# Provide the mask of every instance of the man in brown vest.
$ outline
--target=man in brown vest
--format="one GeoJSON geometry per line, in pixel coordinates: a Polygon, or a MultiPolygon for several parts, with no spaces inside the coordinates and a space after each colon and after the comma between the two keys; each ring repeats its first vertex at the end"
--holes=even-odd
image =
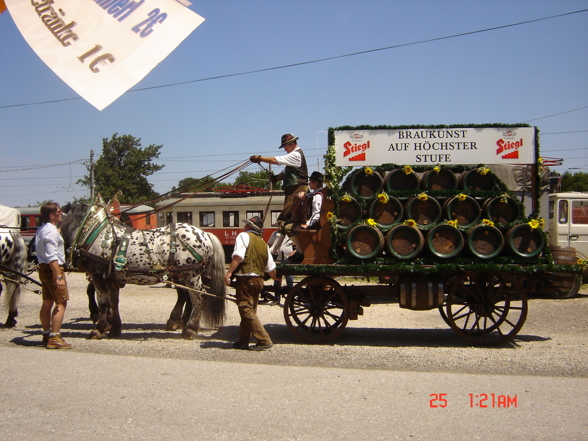
{"type": "Polygon", "coordinates": [[[274,280],[281,282],[281,278],[276,276],[275,264],[267,246],[262,237],[263,220],[256,216],[244,221],[245,223],[244,231],[237,236],[231,262],[225,277],[225,282],[228,287],[232,276],[236,276],[236,300],[241,319],[237,341],[233,344],[233,348],[258,351],[270,349],[273,345],[271,338],[261,323],[257,315],[257,308],[260,294],[264,284],[264,273],[268,273],[274,280]],[[251,335],[257,340],[256,345],[249,347],[251,335]]]}

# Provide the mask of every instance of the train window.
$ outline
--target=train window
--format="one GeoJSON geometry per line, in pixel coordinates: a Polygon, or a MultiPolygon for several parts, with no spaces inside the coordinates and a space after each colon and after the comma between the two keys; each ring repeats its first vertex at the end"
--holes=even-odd
{"type": "Polygon", "coordinates": [[[277,220],[281,212],[282,211],[271,211],[271,225],[272,227],[276,227],[277,225],[277,220]]]}
{"type": "Polygon", "coordinates": [[[213,212],[207,212],[201,211],[200,214],[200,227],[214,227],[215,225],[215,213],[213,212]]]}
{"type": "Polygon", "coordinates": [[[171,212],[167,212],[166,214],[165,212],[166,218],[166,224],[169,224],[167,225],[174,223],[173,220],[173,213],[171,212]]]}
{"type": "Polygon", "coordinates": [[[555,202],[551,200],[550,202],[549,200],[549,219],[553,219],[555,215],[555,202]]]}
{"type": "Polygon", "coordinates": [[[177,217],[178,223],[185,223],[192,224],[192,212],[182,212],[178,211],[177,213],[177,217]]]}
{"type": "Polygon", "coordinates": [[[223,227],[238,227],[239,225],[239,212],[237,211],[223,211],[223,227]]]}
{"type": "Polygon", "coordinates": [[[246,218],[249,219],[253,217],[259,217],[263,219],[263,212],[261,211],[247,211],[246,214],[246,218]]]}

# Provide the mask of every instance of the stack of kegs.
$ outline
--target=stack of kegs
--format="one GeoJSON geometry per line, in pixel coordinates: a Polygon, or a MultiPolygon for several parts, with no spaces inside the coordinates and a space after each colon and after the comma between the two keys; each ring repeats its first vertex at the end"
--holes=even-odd
{"type": "Polygon", "coordinates": [[[485,168],[477,168],[458,173],[447,167],[435,167],[417,174],[411,167],[401,167],[386,171],[377,171],[366,167],[354,171],[348,180],[347,192],[338,203],[337,223],[343,238],[342,243],[351,256],[361,259],[371,259],[384,254],[399,260],[409,260],[421,257],[448,259],[459,256],[468,256],[486,260],[505,254],[522,257],[534,257],[539,255],[545,246],[545,235],[536,221],[530,222],[522,217],[524,211],[521,203],[507,191],[491,171],[485,168]]]}

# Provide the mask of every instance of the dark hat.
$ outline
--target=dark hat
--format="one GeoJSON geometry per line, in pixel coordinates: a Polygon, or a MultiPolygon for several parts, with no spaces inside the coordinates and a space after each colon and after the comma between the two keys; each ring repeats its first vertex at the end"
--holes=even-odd
{"type": "Polygon", "coordinates": [[[284,134],[281,138],[281,146],[280,144],[279,148],[284,148],[286,145],[296,141],[298,138],[291,134],[284,134]]]}
{"type": "Polygon", "coordinates": [[[317,171],[315,171],[311,173],[310,179],[318,181],[321,183],[325,182],[324,181],[324,179],[323,174],[317,171]]]}
{"type": "Polygon", "coordinates": [[[260,217],[256,216],[242,222],[250,226],[254,229],[259,232],[261,232],[263,227],[263,221],[260,217]]]}

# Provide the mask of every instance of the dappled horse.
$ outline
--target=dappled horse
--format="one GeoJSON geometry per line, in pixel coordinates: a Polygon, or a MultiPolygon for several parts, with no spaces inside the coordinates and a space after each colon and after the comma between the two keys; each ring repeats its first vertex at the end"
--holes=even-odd
{"type": "MultiPolygon", "coordinates": [[[[27,249],[26,244],[19,231],[7,228],[0,228],[0,262],[2,266],[1,270],[6,287],[5,304],[8,310],[8,316],[4,325],[6,327],[14,327],[17,323],[16,318],[18,315],[18,307],[21,295],[21,275],[24,275],[27,268],[27,249]]],[[[2,286],[0,283],[0,296],[2,292],[2,286]]]]}
{"type": "MultiPolygon", "coordinates": [[[[192,307],[184,315],[185,322],[182,332],[184,339],[194,339],[199,331],[201,315],[210,326],[218,326],[224,321],[226,288],[224,284],[225,260],[223,248],[218,238],[189,224],[179,223],[152,230],[136,230],[122,223],[109,213],[108,207],[99,200],[91,208],[84,204],[69,204],[61,209],[67,214],[60,225],[65,241],[72,244],[71,263],[86,272],[95,287],[98,303],[98,318],[95,329],[91,332],[91,338],[100,339],[108,330],[111,337],[121,334],[121,320],[119,312],[119,291],[125,284],[150,285],[168,280],[186,286],[192,307]],[[207,287],[202,282],[202,275],[207,277],[207,287]]],[[[169,319],[177,314],[177,303],[169,319]]]]}

